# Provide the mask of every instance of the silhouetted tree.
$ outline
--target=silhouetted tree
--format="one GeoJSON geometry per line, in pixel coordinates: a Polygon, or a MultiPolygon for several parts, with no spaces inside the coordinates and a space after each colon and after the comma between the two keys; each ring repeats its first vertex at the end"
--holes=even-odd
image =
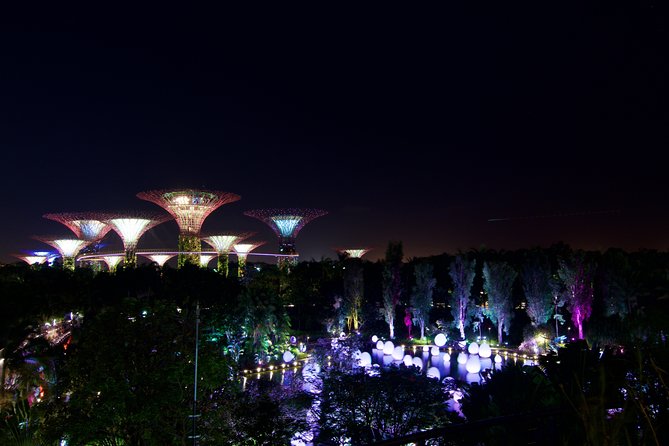
{"type": "Polygon", "coordinates": [[[417,321],[420,328],[420,335],[421,339],[425,339],[425,326],[429,321],[429,316],[432,305],[432,298],[434,289],[436,285],[436,280],[433,274],[433,265],[426,263],[417,264],[414,270],[415,279],[416,283],[413,289],[411,297],[411,304],[413,311],[414,317],[417,321]]]}
{"type": "Polygon", "coordinates": [[[502,344],[502,332],[508,334],[511,320],[513,316],[512,289],[513,284],[517,276],[517,272],[506,262],[484,262],[483,271],[484,282],[483,286],[488,298],[488,304],[485,312],[492,322],[497,324],[498,338],[498,342],[502,344]]]}
{"type": "Polygon", "coordinates": [[[462,339],[465,338],[464,328],[469,324],[469,313],[473,307],[474,303],[471,297],[471,289],[474,281],[476,264],[475,260],[469,260],[462,254],[457,256],[450,266],[449,273],[453,283],[453,291],[451,295],[451,309],[454,319],[454,323],[459,330],[462,339]]]}

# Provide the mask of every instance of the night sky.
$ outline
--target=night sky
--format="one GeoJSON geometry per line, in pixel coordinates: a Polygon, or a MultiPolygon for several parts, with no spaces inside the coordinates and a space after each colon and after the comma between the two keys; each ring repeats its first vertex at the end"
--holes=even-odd
{"type": "MultiPolygon", "coordinates": [[[[640,4],[592,6],[495,11],[372,9],[216,11],[174,12],[169,18],[147,13],[116,17],[5,26],[0,34],[0,183],[4,192],[0,225],[0,262],[13,262],[12,253],[47,248],[31,235],[70,234],[64,226],[42,218],[43,213],[71,211],[161,210],[134,197],[138,191],[158,188],[201,187],[238,193],[243,199],[216,210],[203,225],[205,233],[231,229],[253,230],[268,243],[261,251],[276,252],[276,239],[265,225],[241,214],[245,210],[266,207],[317,207],[331,213],[304,227],[296,244],[304,259],[334,257],[333,247],[371,246],[370,259],[382,257],[388,240],[403,240],[407,258],[484,247],[499,249],[544,246],[561,241],[580,248],[668,249],[669,37],[666,6],[646,1],[640,4]]],[[[157,227],[142,238],[140,247],[176,248],[177,226],[172,222],[157,227]]],[[[121,246],[116,234],[108,235],[110,245],[121,246]]]]}

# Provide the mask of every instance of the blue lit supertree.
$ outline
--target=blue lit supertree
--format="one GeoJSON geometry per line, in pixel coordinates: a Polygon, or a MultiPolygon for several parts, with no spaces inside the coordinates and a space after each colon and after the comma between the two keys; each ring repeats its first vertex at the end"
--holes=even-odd
{"type": "MultiPolygon", "coordinates": [[[[283,209],[266,209],[252,210],[244,212],[245,215],[261,220],[266,224],[274,231],[279,239],[279,253],[288,256],[295,256],[297,253],[295,246],[295,240],[299,232],[306,224],[314,219],[327,214],[327,211],[316,209],[304,209],[287,208],[283,209]]],[[[297,257],[279,257],[279,267],[287,267],[296,261],[297,257]]]]}

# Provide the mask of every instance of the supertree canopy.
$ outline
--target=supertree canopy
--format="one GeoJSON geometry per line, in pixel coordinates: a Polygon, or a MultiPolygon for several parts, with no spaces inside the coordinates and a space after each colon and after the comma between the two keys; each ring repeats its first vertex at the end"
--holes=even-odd
{"type": "Polygon", "coordinates": [[[64,213],[52,213],[43,215],[43,217],[61,223],[67,227],[79,238],[88,241],[97,241],[103,238],[112,228],[105,222],[111,217],[107,214],[94,212],[66,212],[64,213]]]}
{"type": "MultiPolygon", "coordinates": [[[[279,239],[279,251],[281,254],[292,255],[296,254],[295,244],[295,240],[300,230],[308,223],[314,219],[327,214],[327,211],[316,209],[302,209],[288,208],[286,209],[265,209],[246,211],[244,215],[256,218],[262,221],[273,229],[279,239]]],[[[281,266],[287,258],[289,263],[294,261],[294,257],[278,258],[281,266]]]]}
{"type": "Polygon", "coordinates": [[[221,234],[207,236],[202,239],[208,244],[213,247],[218,254],[218,259],[217,268],[218,272],[228,277],[229,263],[229,253],[234,245],[255,234],[252,232],[226,232],[221,234]]]}
{"type": "Polygon", "coordinates": [[[89,243],[89,241],[63,237],[44,237],[36,236],[35,239],[39,240],[54,247],[54,248],[58,250],[63,260],[63,268],[74,270],[75,266],[75,258],[79,251],[89,243]]]}
{"type": "Polygon", "coordinates": [[[258,247],[266,243],[263,241],[256,241],[252,242],[250,241],[245,243],[239,243],[234,245],[233,248],[237,256],[238,264],[238,277],[242,277],[246,275],[246,260],[249,253],[258,247]]]}
{"type": "Polygon", "coordinates": [[[121,255],[106,255],[102,257],[103,260],[107,266],[110,272],[112,272],[116,271],[117,266],[124,257],[121,255]]]}
{"type": "Polygon", "coordinates": [[[32,255],[14,254],[14,257],[16,257],[26,262],[27,264],[32,265],[38,264],[40,265],[46,262],[48,258],[48,256],[44,255],[32,255]]]}
{"type": "Polygon", "coordinates": [[[203,268],[207,268],[210,261],[215,257],[217,257],[215,255],[207,254],[200,254],[199,259],[200,257],[200,266],[203,268]]]}
{"type": "Polygon", "coordinates": [[[188,263],[199,265],[199,253],[201,249],[200,231],[203,223],[209,214],[222,205],[239,200],[240,196],[233,193],[220,191],[189,189],[179,189],[175,190],[152,190],[138,193],[137,197],[154,203],[168,211],[176,220],[180,230],[178,251],[179,255],[178,266],[188,263]]]}
{"type": "Polygon", "coordinates": [[[337,251],[349,258],[362,258],[365,254],[371,250],[371,248],[350,248],[346,249],[337,249],[337,251]]]}
{"type": "Polygon", "coordinates": [[[170,219],[168,215],[160,215],[137,213],[127,213],[115,215],[107,221],[123,241],[125,253],[124,263],[124,267],[130,268],[134,268],[136,264],[136,248],[139,240],[144,233],[155,226],[170,219]]]}
{"type": "Polygon", "coordinates": [[[163,267],[166,262],[176,255],[177,254],[159,254],[157,253],[155,254],[142,253],[140,254],[148,258],[153,262],[155,262],[161,267],[163,267]]]}

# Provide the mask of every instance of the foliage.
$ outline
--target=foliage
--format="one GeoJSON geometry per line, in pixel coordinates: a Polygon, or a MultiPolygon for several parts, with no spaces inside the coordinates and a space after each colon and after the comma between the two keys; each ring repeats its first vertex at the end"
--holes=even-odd
{"type": "Polygon", "coordinates": [[[553,287],[551,283],[551,270],[550,265],[545,257],[539,255],[535,255],[526,261],[523,267],[521,276],[523,289],[527,303],[527,313],[533,326],[537,327],[549,321],[553,312],[553,287]]]}
{"type": "Polygon", "coordinates": [[[467,259],[464,255],[458,255],[450,265],[449,269],[449,273],[453,283],[453,292],[451,296],[451,309],[456,327],[460,330],[461,339],[465,338],[464,328],[469,324],[468,315],[474,303],[471,297],[471,289],[474,281],[476,261],[467,259]]]}
{"type": "Polygon", "coordinates": [[[487,306],[485,310],[486,316],[490,318],[492,322],[497,324],[498,330],[498,342],[502,344],[502,331],[508,334],[511,320],[513,316],[513,305],[511,295],[512,287],[518,273],[506,262],[485,262],[483,267],[484,289],[488,298],[487,306]]]}
{"type": "Polygon", "coordinates": [[[320,425],[319,439],[323,442],[331,442],[337,444],[365,444],[443,425],[446,421],[445,405],[447,397],[439,381],[420,374],[413,368],[392,368],[373,377],[361,371],[350,374],[339,372],[332,372],[324,379],[319,413],[320,425]]]}
{"type": "Polygon", "coordinates": [[[346,268],[344,276],[344,301],[345,303],[344,312],[346,319],[346,324],[349,331],[353,330],[357,332],[362,322],[362,306],[364,295],[364,290],[363,269],[360,259],[345,259],[346,268]]]}
{"type": "Polygon", "coordinates": [[[561,259],[558,274],[561,281],[564,287],[564,294],[567,305],[571,315],[572,321],[578,329],[578,335],[579,339],[584,339],[583,326],[583,322],[590,318],[592,311],[592,304],[594,295],[593,288],[593,265],[587,261],[581,252],[572,256],[570,260],[561,259]]]}
{"type": "Polygon", "coordinates": [[[433,266],[427,263],[417,264],[414,270],[415,279],[416,283],[413,288],[411,296],[411,304],[414,316],[417,320],[420,327],[421,339],[425,339],[425,327],[429,322],[429,316],[431,308],[433,304],[432,297],[434,289],[436,285],[436,280],[433,275],[433,266]]]}
{"type": "Polygon", "coordinates": [[[402,242],[389,242],[386,255],[382,277],[382,289],[383,303],[382,312],[385,320],[389,326],[390,338],[394,338],[394,332],[395,312],[401,296],[401,270],[403,254],[402,242]]]}

